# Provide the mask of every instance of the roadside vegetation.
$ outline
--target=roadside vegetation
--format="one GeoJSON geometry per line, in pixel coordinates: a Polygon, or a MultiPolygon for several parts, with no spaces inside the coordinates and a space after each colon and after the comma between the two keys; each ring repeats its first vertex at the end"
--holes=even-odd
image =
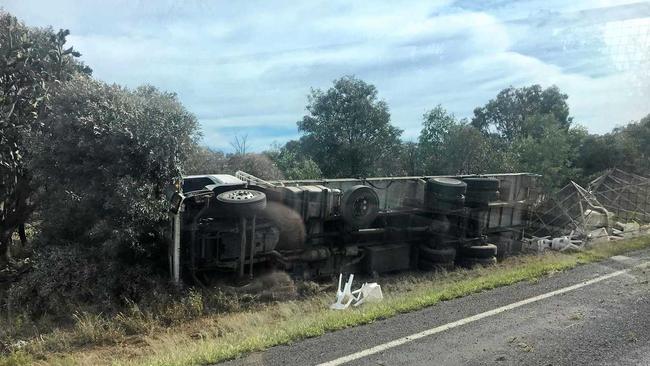
{"type": "MultiPolygon", "coordinates": [[[[242,293],[231,289],[176,288],[168,283],[166,234],[169,189],[183,174],[230,173],[241,169],[265,179],[304,179],[347,176],[450,174],[525,171],[544,174],[544,186],[550,190],[572,179],[582,182],[604,169],[616,166],[642,175],[649,171],[650,115],[638,121],[612,121],[613,125],[631,122],[604,135],[591,135],[571,117],[565,94],[555,86],[508,87],[474,111],[471,119],[458,119],[439,105],[424,114],[418,141],[402,141],[402,131],[391,123],[390,108],[373,85],[353,76],[342,76],[325,90],[313,89],[307,97],[306,114],[296,123],[301,137],[261,152],[250,152],[244,135],[232,142],[233,152],[225,153],[204,147],[197,118],[185,108],[174,93],[146,85],[132,89],[94,79],[91,68],[79,60],[81,54],[67,43],[69,31],[30,27],[4,11],[0,16],[0,365],[25,364],[37,361],[86,364],[105,363],[115,357],[127,363],[187,364],[224,359],[249,351],[376,319],[482,289],[528,279],[602,257],[597,250],[578,255],[512,258],[492,270],[459,271],[448,274],[417,274],[386,284],[389,298],[382,304],[335,315],[324,309],[331,293],[312,283],[295,284],[280,275],[267,280],[283,290],[242,293]],[[404,299],[394,283],[407,286],[404,299]]],[[[643,246],[639,241],[616,244],[614,251],[643,246]]]]}
{"type": "Polygon", "coordinates": [[[583,264],[603,260],[615,255],[650,247],[650,237],[603,243],[583,252],[567,254],[550,251],[542,255],[525,255],[508,258],[494,267],[456,270],[451,272],[413,272],[385,278],[381,282],[386,299],[382,302],[343,311],[329,310],[328,306],[333,300],[334,288],[309,282],[293,284],[286,276],[279,274],[264,279],[257,285],[272,290],[266,292],[266,301],[260,301],[259,294],[225,292],[221,289],[193,291],[183,297],[158,299],[154,306],[144,308],[132,303],[129,309],[112,317],[84,312],[74,314],[74,320],[69,327],[58,328],[47,322],[29,323],[17,316],[9,323],[2,321],[0,335],[3,341],[10,339],[9,352],[0,358],[0,365],[25,365],[35,363],[59,364],[174,365],[196,365],[212,363],[234,358],[247,353],[323,334],[327,332],[367,323],[430,306],[439,302],[523,281],[532,281],[583,264]]]}

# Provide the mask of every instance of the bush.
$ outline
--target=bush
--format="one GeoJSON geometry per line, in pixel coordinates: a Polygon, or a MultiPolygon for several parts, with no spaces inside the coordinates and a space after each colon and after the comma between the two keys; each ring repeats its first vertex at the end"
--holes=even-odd
{"type": "Polygon", "coordinates": [[[159,256],[160,231],[166,223],[168,203],[163,191],[181,175],[180,163],[190,152],[198,137],[196,120],[176,99],[175,94],[160,92],[152,87],[142,87],[132,91],[114,85],[110,86],[86,77],[77,77],[62,86],[56,96],[43,133],[34,139],[35,157],[31,162],[36,180],[42,188],[39,197],[43,222],[41,242],[46,245],[67,245],[71,243],[104,248],[111,247],[116,254],[129,248],[150,256],[159,256]]]}
{"type": "Polygon", "coordinates": [[[42,130],[32,138],[33,154],[30,165],[38,191],[39,216],[42,220],[41,230],[34,246],[33,269],[10,288],[9,299],[11,304],[23,304],[23,310],[34,315],[49,315],[68,318],[75,310],[116,311],[128,299],[137,301],[166,281],[159,275],[166,266],[166,244],[163,233],[167,223],[168,201],[164,194],[165,188],[181,175],[180,163],[191,151],[198,137],[196,119],[177,100],[175,94],[161,92],[152,87],[142,87],[132,91],[115,85],[110,86],[85,76],[78,76],[60,86],[53,100],[42,130]]]}
{"type": "Polygon", "coordinates": [[[71,315],[79,311],[98,312],[117,312],[130,302],[140,302],[155,292],[171,292],[164,286],[165,280],[153,270],[154,266],[145,262],[138,264],[127,263],[99,252],[76,246],[41,247],[33,260],[33,268],[11,287],[8,296],[8,304],[10,313],[26,312],[35,316],[47,315],[59,319],[70,319],[71,315]]]}
{"type": "Polygon", "coordinates": [[[267,155],[262,154],[247,153],[249,154],[237,154],[229,156],[227,163],[228,169],[233,175],[237,170],[241,170],[265,180],[271,180],[282,179],[283,177],[281,172],[271,159],[267,155]]]}

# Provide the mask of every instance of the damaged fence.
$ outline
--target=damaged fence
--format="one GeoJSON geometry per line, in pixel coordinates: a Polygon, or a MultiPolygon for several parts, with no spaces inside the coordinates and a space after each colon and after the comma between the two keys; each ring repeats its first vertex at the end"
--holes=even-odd
{"type": "Polygon", "coordinates": [[[585,188],[572,181],[554,194],[546,196],[531,213],[531,226],[528,232],[527,248],[539,251],[546,249],[578,249],[584,244],[598,240],[613,240],[650,233],[650,191],[650,178],[625,172],[618,169],[611,169],[593,181],[585,188]]]}
{"type": "Polygon", "coordinates": [[[532,229],[529,234],[535,236],[562,235],[571,231],[579,233],[586,233],[590,227],[605,227],[610,226],[608,222],[611,215],[608,215],[606,210],[595,197],[595,196],[573,181],[554,194],[547,196],[533,211],[532,229]]]}
{"type": "Polygon", "coordinates": [[[622,221],[633,221],[643,223],[650,222],[650,178],[645,177],[625,172],[618,169],[612,169],[589,183],[589,190],[598,201],[610,212],[618,219],[622,221]]]}

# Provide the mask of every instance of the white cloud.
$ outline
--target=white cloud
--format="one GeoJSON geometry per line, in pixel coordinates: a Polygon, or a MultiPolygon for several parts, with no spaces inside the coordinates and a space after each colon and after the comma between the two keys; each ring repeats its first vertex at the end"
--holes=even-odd
{"type": "MultiPolygon", "coordinates": [[[[568,2],[557,0],[499,4],[467,2],[351,2],[347,1],[293,2],[206,2],[197,0],[175,1],[60,1],[31,0],[9,2],[3,6],[30,24],[71,28],[70,42],[79,50],[98,78],[131,86],[149,83],[178,93],[181,101],[198,116],[204,128],[205,141],[214,147],[226,148],[235,133],[250,131],[256,149],[264,150],[263,144],[295,137],[295,122],[302,117],[310,87],[327,88],[336,77],[352,73],[376,85],[380,94],[390,105],[394,123],[404,130],[405,139],[416,138],[424,111],[440,103],[460,117],[470,117],[474,107],[484,104],[502,88],[540,83],[545,86],[556,84],[569,95],[572,114],[594,132],[605,132],[616,124],[641,117],[649,112],[647,66],[642,70],[616,69],[606,74],[591,72],[593,55],[573,52],[557,42],[583,37],[570,27],[536,27],[559,14],[571,14],[598,6],[618,5],[622,2],[603,1],[595,3],[584,0],[568,2]],[[567,67],[561,60],[573,60],[574,70],[567,67]],[[638,77],[645,70],[646,79],[638,77]]],[[[615,24],[606,24],[603,33],[592,33],[595,39],[608,47],[617,39],[630,40],[634,35],[624,32],[615,24]]],[[[615,57],[600,60],[606,65],[621,64],[615,57]]]]}

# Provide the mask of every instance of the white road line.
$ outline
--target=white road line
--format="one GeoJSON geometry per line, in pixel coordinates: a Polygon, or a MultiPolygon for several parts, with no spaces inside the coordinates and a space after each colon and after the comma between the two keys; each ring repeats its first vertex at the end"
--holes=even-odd
{"type": "Polygon", "coordinates": [[[635,269],[646,267],[650,264],[650,262],[645,262],[630,268],[614,272],[601,276],[567,287],[536,296],[491,310],[449,323],[401,338],[370,348],[317,365],[318,366],[335,366],[340,365],[365,357],[426,337],[435,334],[451,329],[485,318],[499,314],[525,305],[568,292],[587,286],[612,278],[625,274],[635,269]]]}

